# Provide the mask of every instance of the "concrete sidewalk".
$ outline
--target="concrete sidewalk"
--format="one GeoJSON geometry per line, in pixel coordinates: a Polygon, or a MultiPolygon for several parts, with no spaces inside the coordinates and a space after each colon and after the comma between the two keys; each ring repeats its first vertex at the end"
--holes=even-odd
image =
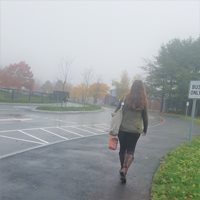
{"type": "MultiPolygon", "coordinates": [[[[90,200],[119,200],[123,199],[130,200],[150,200],[150,191],[152,178],[162,156],[166,154],[169,150],[187,139],[188,122],[175,118],[167,117],[165,121],[159,126],[156,125],[149,128],[147,136],[140,138],[136,148],[135,160],[127,176],[127,185],[121,185],[119,178],[119,170],[118,151],[111,151],[107,149],[107,136],[105,135],[62,142],[57,144],[36,149],[2,159],[0,161],[0,200],[90,200]]],[[[199,127],[195,127],[194,132],[196,134],[200,133],[199,127]]]]}

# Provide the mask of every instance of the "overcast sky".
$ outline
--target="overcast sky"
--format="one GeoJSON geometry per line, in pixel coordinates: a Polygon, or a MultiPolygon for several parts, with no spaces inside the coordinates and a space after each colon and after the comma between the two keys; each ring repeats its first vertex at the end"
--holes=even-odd
{"type": "Polygon", "coordinates": [[[61,77],[60,67],[64,61],[71,62],[70,69],[70,83],[77,84],[81,82],[83,72],[87,69],[92,68],[94,79],[100,78],[103,82],[110,84],[113,79],[119,80],[122,73],[125,69],[132,78],[138,74],[143,74],[140,68],[144,63],[143,59],[151,59],[158,54],[160,46],[175,38],[186,39],[190,37],[197,38],[200,33],[200,1],[183,1],[179,0],[175,1],[113,1],[84,1],[44,0],[37,1],[1,0],[0,31],[0,63],[1,67],[17,62],[24,61],[31,66],[35,78],[44,81],[48,80],[53,81],[61,77]]]}

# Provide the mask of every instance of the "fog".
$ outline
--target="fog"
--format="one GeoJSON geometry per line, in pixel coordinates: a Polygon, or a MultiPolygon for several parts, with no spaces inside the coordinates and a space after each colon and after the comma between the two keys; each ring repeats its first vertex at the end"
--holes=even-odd
{"type": "Polygon", "coordinates": [[[68,1],[60,0],[28,1],[0,1],[0,66],[4,67],[9,64],[24,61],[31,66],[35,79],[43,81],[49,80],[54,81],[61,77],[60,67],[66,62],[70,63],[70,82],[73,84],[81,83],[82,75],[87,68],[93,70],[93,81],[98,79],[110,85],[113,79],[118,80],[125,69],[131,78],[139,74],[143,76],[141,68],[145,63],[143,59],[151,59],[158,54],[160,46],[175,38],[186,39],[190,37],[197,38],[200,33],[200,1],[131,1],[68,1]]]}

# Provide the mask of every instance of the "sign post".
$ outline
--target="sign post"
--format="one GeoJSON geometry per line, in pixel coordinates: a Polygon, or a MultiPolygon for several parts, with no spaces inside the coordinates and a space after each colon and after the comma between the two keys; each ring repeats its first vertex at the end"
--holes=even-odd
{"type": "Polygon", "coordinates": [[[189,99],[193,99],[192,111],[191,115],[192,119],[189,132],[189,139],[191,142],[192,136],[192,135],[194,124],[195,111],[196,107],[196,103],[197,99],[200,99],[200,81],[192,81],[190,82],[189,95],[189,99]]]}
{"type": "Polygon", "coordinates": [[[188,113],[189,100],[188,102],[187,100],[186,107],[185,117],[187,117],[188,113]]]}

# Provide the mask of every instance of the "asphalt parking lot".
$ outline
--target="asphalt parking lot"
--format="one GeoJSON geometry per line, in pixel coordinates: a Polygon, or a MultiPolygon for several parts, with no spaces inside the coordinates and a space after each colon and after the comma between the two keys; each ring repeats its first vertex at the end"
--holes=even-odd
{"type": "MultiPolygon", "coordinates": [[[[66,141],[81,138],[94,136],[98,135],[107,134],[109,127],[109,122],[112,110],[110,109],[106,109],[103,111],[91,113],[82,113],[60,114],[41,112],[37,112],[33,111],[31,106],[23,105],[13,105],[1,104],[0,107],[0,158],[6,157],[10,155],[42,146],[49,145],[63,141],[66,141]]],[[[159,123],[160,117],[150,116],[151,126],[153,126],[159,123]]]]}
{"type": "Polygon", "coordinates": [[[82,119],[81,115],[82,114],[72,114],[71,116],[60,114],[52,114],[47,113],[33,112],[29,110],[24,106],[15,105],[10,107],[8,106],[1,106],[4,108],[0,108],[0,158],[6,157],[10,155],[42,146],[49,145],[63,141],[66,141],[81,138],[94,136],[108,133],[108,123],[106,122],[99,123],[88,119],[91,118],[90,114],[83,115],[87,120],[82,119]]]}
{"type": "MultiPolygon", "coordinates": [[[[150,123],[147,135],[139,139],[135,155],[135,160],[129,171],[127,184],[124,186],[120,184],[118,171],[119,171],[118,151],[110,151],[107,147],[107,132],[111,110],[107,110],[97,113],[58,115],[36,113],[16,107],[7,110],[5,116],[1,115],[1,119],[0,138],[0,150],[1,154],[0,165],[0,200],[34,200],[38,199],[51,200],[119,200],[123,199],[130,200],[149,200],[152,177],[163,155],[178,144],[187,140],[189,125],[187,121],[173,117],[161,117],[155,113],[150,113],[150,123]]],[[[194,131],[195,136],[199,134],[199,127],[195,126],[194,131]]]]}

